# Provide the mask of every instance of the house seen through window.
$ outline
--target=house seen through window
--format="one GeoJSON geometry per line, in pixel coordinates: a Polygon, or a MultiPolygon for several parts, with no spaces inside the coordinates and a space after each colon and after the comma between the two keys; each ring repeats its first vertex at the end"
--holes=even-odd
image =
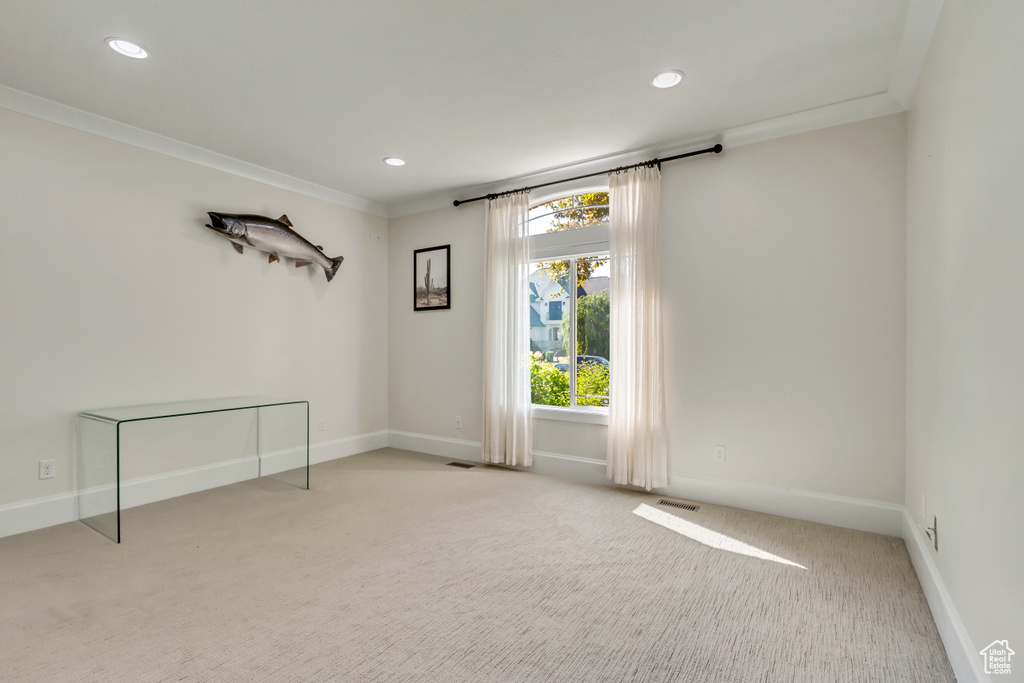
{"type": "Polygon", "coordinates": [[[595,242],[590,226],[608,226],[608,193],[604,191],[570,195],[535,205],[530,210],[530,236],[569,231],[578,231],[559,240],[551,251],[557,258],[536,258],[531,264],[529,281],[531,373],[532,400],[534,404],[572,408],[579,406],[608,407],[608,395],[610,359],[609,348],[610,279],[608,266],[607,237],[595,242]]]}

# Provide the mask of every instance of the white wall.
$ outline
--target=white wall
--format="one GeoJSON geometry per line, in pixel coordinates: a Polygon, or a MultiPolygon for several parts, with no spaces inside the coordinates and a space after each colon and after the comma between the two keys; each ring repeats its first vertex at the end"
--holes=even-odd
{"type": "MultiPolygon", "coordinates": [[[[901,504],[904,466],[905,119],[897,115],[729,150],[719,158],[702,158],[664,166],[662,205],[670,468],[673,479],[694,475],[901,504]],[[727,463],[716,466],[711,457],[714,443],[728,446],[727,463]]],[[[393,219],[390,223],[390,425],[392,430],[480,442],[480,418],[484,209],[479,203],[393,219]],[[412,249],[452,243],[453,305],[451,312],[412,312],[412,249]],[[464,429],[454,430],[453,415],[463,414],[464,429]]],[[[599,460],[605,459],[606,427],[537,420],[534,450],[599,460]]]]}
{"type": "Polygon", "coordinates": [[[1007,639],[1016,653],[1013,680],[1024,680],[1024,536],[1020,526],[1024,518],[1024,346],[1024,138],[1021,127],[1024,98],[1021,66],[1024,62],[1024,3],[1011,0],[982,2],[947,0],[908,119],[908,342],[906,503],[915,524],[938,517],[939,551],[927,550],[966,629],[968,654],[979,664],[978,651],[996,639],[1007,639]]]}
{"type": "Polygon", "coordinates": [[[457,209],[444,209],[391,220],[389,226],[389,426],[393,430],[480,442],[482,438],[482,323],[483,309],[484,205],[477,203],[457,209]],[[413,311],[413,249],[451,244],[450,310],[413,311]],[[463,429],[455,430],[454,415],[463,416],[463,429]]]}
{"type": "Polygon", "coordinates": [[[662,232],[668,432],[670,471],[896,503],[902,503],[904,459],[905,190],[905,118],[895,115],[726,150],[721,156],[663,166],[662,232]],[[712,456],[715,443],[727,446],[726,463],[716,463],[712,456]]]}
{"type": "MultiPolygon", "coordinates": [[[[387,225],[384,219],[22,115],[0,109],[0,205],[3,209],[0,275],[0,505],[74,491],[75,413],[87,408],[248,394],[269,394],[311,401],[312,442],[325,442],[387,428],[387,225]],[[270,264],[254,249],[238,256],[227,242],[203,227],[208,210],[290,216],[298,232],[346,259],[333,283],[328,284],[321,269],[296,270],[291,264],[270,264]],[[39,481],[38,460],[55,458],[57,478],[39,481]],[[317,431],[317,418],[327,417],[327,430],[317,431]]],[[[159,463],[140,448],[133,455],[126,474],[147,475],[182,466],[164,452],[159,463]]]]}

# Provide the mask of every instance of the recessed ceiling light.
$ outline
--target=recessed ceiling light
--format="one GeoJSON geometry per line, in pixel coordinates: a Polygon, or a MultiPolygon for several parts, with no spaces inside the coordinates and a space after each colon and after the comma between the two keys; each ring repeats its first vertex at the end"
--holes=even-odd
{"type": "Polygon", "coordinates": [[[406,163],[403,159],[395,157],[386,157],[382,160],[387,164],[393,166],[402,166],[406,163]]]}
{"type": "Polygon", "coordinates": [[[108,46],[115,51],[125,56],[136,59],[143,59],[148,56],[148,52],[142,47],[130,41],[113,37],[108,37],[105,41],[108,46]]]}
{"type": "Polygon", "coordinates": [[[670,88],[678,84],[682,81],[684,76],[683,72],[676,70],[669,70],[658,73],[652,80],[651,83],[655,88],[670,88]]]}

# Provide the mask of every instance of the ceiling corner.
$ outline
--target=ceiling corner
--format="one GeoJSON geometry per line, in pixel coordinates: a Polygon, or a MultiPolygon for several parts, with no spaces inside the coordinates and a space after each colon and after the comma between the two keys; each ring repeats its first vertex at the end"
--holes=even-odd
{"type": "Polygon", "coordinates": [[[889,81],[889,95],[904,110],[909,109],[942,9],[945,0],[911,0],[908,9],[892,74],[889,81]]]}

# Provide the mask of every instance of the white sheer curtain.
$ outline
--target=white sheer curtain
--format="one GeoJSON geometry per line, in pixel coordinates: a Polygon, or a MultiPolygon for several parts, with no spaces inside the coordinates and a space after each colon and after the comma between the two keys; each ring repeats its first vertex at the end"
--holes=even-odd
{"type": "Polygon", "coordinates": [[[659,252],[660,170],[656,167],[641,167],[610,176],[610,268],[611,274],[609,418],[607,476],[618,484],[631,484],[648,489],[667,486],[667,456],[664,438],[663,348],[660,303],[660,256],[659,252]]]}
{"type": "Polygon", "coordinates": [[[483,460],[497,464],[530,466],[532,462],[532,443],[528,283],[529,271],[528,193],[518,193],[488,200],[486,224],[486,247],[485,312],[483,380],[483,460]]]}

